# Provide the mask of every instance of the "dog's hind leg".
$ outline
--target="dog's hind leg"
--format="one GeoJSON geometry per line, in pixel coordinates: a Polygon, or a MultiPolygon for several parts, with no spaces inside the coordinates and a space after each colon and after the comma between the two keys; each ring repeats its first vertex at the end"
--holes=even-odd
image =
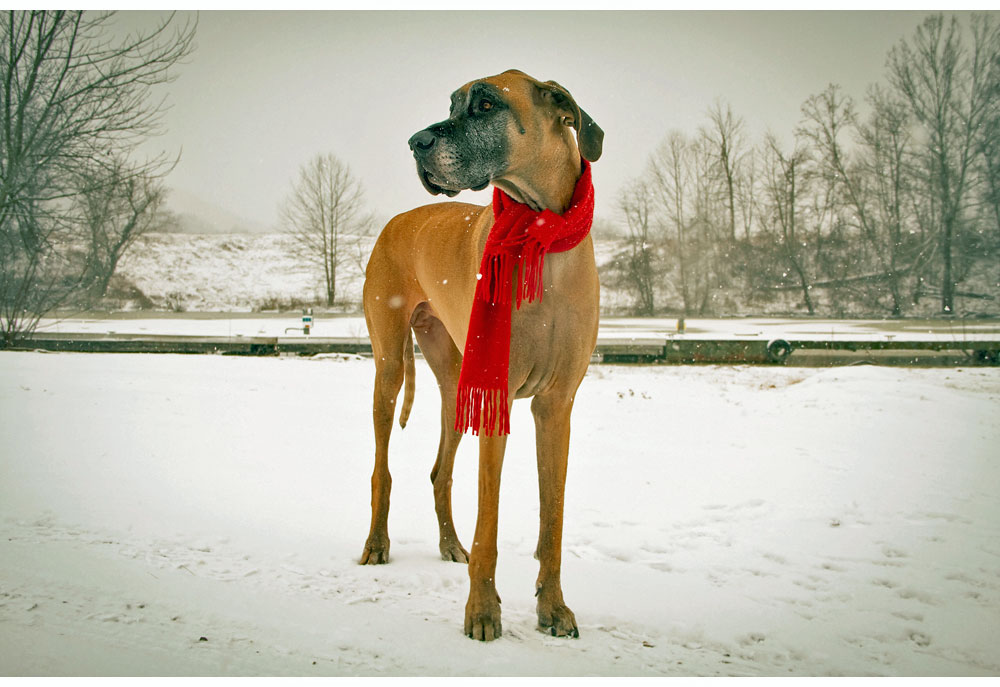
{"type": "Polygon", "coordinates": [[[441,321],[432,315],[426,307],[418,306],[411,320],[414,333],[423,355],[436,377],[441,395],[441,431],[437,457],[430,476],[432,483],[440,536],[439,547],[443,560],[468,563],[468,553],[460,543],[453,522],[451,500],[453,467],[456,452],[463,434],[454,430],[457,386],[461,367],[462,356],[441,321]]]}
{"type": "Polygon", "coordinates": [[[408,313],[397,303],[395,307],[382,298],[370,302],[368,285],[366,282],[365,308],[376,370],[374,390],[373,413],[375,444],[375,463],[372,478],[372,518],[370,532],[360,560],[361,564],[389,563],[389,542],[387,527],[391,481],[388,465],[388,447],[397,398],[404,379],[404,350],[410,339],[408,313]]]}

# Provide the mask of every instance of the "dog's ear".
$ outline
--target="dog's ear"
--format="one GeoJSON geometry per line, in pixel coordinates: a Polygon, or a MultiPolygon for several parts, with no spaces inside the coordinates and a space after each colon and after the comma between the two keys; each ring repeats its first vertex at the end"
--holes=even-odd
{"type": "Polygon", "coordinates": [[[572,126],[577,132],[578,145],[582,156],[587,160],[593,162],[598,160],[602,153],[604,132],[585,111],[581,109],[569,91],[554,81],[536,82],[542,91],[544,97],[550,97],[556,108],[565,113],[564,122],[567,126],[572,126]]]}

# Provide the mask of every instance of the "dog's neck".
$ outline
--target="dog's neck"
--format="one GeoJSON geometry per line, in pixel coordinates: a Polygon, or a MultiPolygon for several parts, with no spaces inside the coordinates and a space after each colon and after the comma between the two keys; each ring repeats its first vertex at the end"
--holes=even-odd
{"type": "Polygon", "coordinates": [[[558,167],[548,174],[531,177],[519,175],[515,173],[494,180],[493,184],[509,195],[516,202],[526,205],[536,212],[547,209],[561,215],[568,209],[578,180],[582,171],[582,167],[577,156],[576,161],[568,158],[563,160],[558,167]]]}

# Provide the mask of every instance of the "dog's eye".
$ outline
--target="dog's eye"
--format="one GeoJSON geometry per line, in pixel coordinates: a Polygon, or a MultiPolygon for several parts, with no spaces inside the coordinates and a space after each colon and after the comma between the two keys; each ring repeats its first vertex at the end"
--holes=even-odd
{"type": "Polygon", "coordinates": [[[478,108],[480,112],[486,112],[490,110],[494,107],[493,103],[490,100],[484,99],[478,102],[478,108]]]}

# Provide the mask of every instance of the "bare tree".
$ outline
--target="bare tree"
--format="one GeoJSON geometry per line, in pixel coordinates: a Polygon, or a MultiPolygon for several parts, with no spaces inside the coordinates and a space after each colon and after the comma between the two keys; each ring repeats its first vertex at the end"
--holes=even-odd
{"type": "Polygon", "coordinates": [[[962,227],[975,182],[974,169],[979,134],[990,112],[991,85],[989,77],[1000,51],[1000,31],[989,14],[973,14],[971,23],[972,45],[970,51],[962,42],[962,31],[955,16],[947,20],[941,13],[929,17],[918,27],[911,41],[903,40],[890,52],[888,62],[890,83],[908,104],[915,120],[921,126],[924,143],[920,152],[926,179],[927,191],[934,201],[934,223],[938,229],[942,262],[942,311],[953,314],[956,281],[953,255],[956,236],[962,227]]]}
{"type": "MultiPolygon", "coordinates": [[[[996,239],[1000,242],[1000,113],[996,113],[984,124],[979,143],[984,169],[986,185],[984,192],[984,199],[992,215],[991,219],[996,233],[996,239]]],[[[997,86],[996,102],[1000,105],[1000,86],[997,86]]],[[[1000,65],[996,70],[1000,73],[1000,65]]]]}
{"type": "Polygon", "coordinates": [[[759,178],[759,153],[757,147],[753,146],[747,148],[741,160],[740,172],[735,178],[736,203],[740,209],[740,220],[743,231],[743,238],[749,242],[754,227],[757,220],[756,214],[759,202],[757,196],[759,178]]]}
{"type": "Polygon", "coordinates": [[[350,259],[359,241],[371,231],[372,217],[365,212],[362,186],[345,164],[332,154],[318,154],[302,166],[289,194],[281,207],[281,216],[286,229],[297,241],[306,258],[322,266],[327,305],[334,305],[337,289],[338,268],[350,259]]]}
{"type": "Polygon", "coordinates": [[[765,221],[772,229],[782,250],[783,257],[795,273],[809,315],[816,314],[811,295],[812,284],[802,255],[803,233],[801,226],[799,207],[805,194],[802,187],[803,167],[808,157],[806,149],[797,143],[792,152],[786,155],[775,137],[769,134],[766,140],[766,156],[763,187],[766,198],[767,211],[765,221]]]}
{"type": "Polygon", "coordinates": [[[621,281],[627,290],[633,293],[635,300],[635,314],[639,316],[652,316],[655,311],[654,297],[657,278],[657,238],[654,233],[651,214],[653,201],[649,186],[639,179],[626,187],[619,201],[619,207],[626,221],[627,235],[625,240],[626,248],[618,260],[621,281]]]}
{"type": "Polygon", "coordinates": [[[988,78],[988,108],[978,139],[978,146],[982,159],[985,187],[983,193],[985,205],[994,229],[994,250],[1000,251],[1000,50],[993,57],[993,62],[988,78]]]}
{"type": "Polygon", "coordinates": [[[881,267],[886,270],[887,281],[893,298],[893,315],[901,315],[906,304],[901,293],[904,280],[910,278],[915,283],[921,279],[921,274],[935,254],[933,241],[921,240],[917,234],[918,220],[915,213],[912,121],[906,105],[883,88],[876,86],[869,90],[868,99],[873,111],[866,122],[858,123],[858,134],[861,147],[859,164],[870,185],[874,203],[873,242],[882,247],[881,267]]]}
{"type": "Polygon", "coordinates": [[[697,313],[702,314],[708,313],[711,299],[715,290],[729,285],[730,260],[733,250],[733,245],[728,236],[729,215],[725,199],[727,195],[724,177],[716,173],[718,162],[714,146],[702,136],[690,142],[687,160],[690,166],[693,194],[693,210],[690,220],[691,231],[688,237],[690,252],[695,301],[698,305],[697,313]]]}
{"type": "Polygon", "coordinates": [[[664,216],[661,222],[665,239],[672,239],[675,246],[675,258],[678,265],[681,297],[685,316],[693,312],[694,298],[692,291],[692,272],[687,249],[689,229],[688,208],[691,181],[690,156],[690,142],[684,134],[676,130],[670,132],[667,138],[652,154],[649,165],[650,169],[649,177],[655,199],[664,216]]]}
{"type": "Polygon", "coordinates": [[[738,179],[744,154],[744,122],[742,118],[735,115],[727,103],[724,108],[722,102],[717,100],[709,111],[710,126],[702,129],[702,136],[709,144],[712,150],[713,166],[722,182],[725,190],[725,201],[728,214],[728,240],[734,244],[736,239],[737,210],[736,206],[738,179]]]}
{"type": "Polygon", "coordinates": [[[844,207],[870,248],[876,264],[871,266],[859,259],[854,265],[844,265],[842,273],[834,275],[845,283],[886,284],[890,293],[892,315],[899,316],[903,313],[902,279],[912,266],[904,264],[902,257],[904,247],[902,235],[904,203],[907,181],[905,169],[909,143],[908,120],[900,104],[889,99],[883,91],[875,89],[869,93],[874,112],[867,125],[860,124],[852,99],[842,94],[840,87],[832,84],[821,93],[810,97],[802,107],[805,123],[798,131],[813,143],[817,156],[819,175],[838,198],[836,202],[844,207]],[[845,147],[843,138],[854,131],[861,144],[853,155],[845,147]],[[862,274],[875,269],[875,274],[862,274]]]}
{"type": "Polygon", "coordinates": [[[80,179],[81,190],[76,200],[79,206],[79,217],[86,236],[86,262],[82,280],[91,297],[99,298],[104,296],[120,260],[139,237],[163,223],[164,218],[160,210],[166,194],[161,175],[147,171],[136,172],[132,164],[120,158],[112,161],[108,166],[95,167],[80,179]]]}
{"type": "MultiPolygon", "coordinates": [[[[76,260],[67,246],[76,238],[79,182],[82,168],[130,156],[141,142],[158,132],[164,101],[152,99],[153,88],[173,79],[172,68],[193,50],[194,23],[177,26],[173,14],[149,33],[132,34],[120,41],[110,38],[112,14],[57,11],[4,11],[0,16],[0,254],[0,345],[9,345],[32,331],[43,314],[60,304],[83,283],[84,260],[76,260]]],[[[160,168],[167,162],[162,157],[131,168],[136,173],[160,168]]]]}

